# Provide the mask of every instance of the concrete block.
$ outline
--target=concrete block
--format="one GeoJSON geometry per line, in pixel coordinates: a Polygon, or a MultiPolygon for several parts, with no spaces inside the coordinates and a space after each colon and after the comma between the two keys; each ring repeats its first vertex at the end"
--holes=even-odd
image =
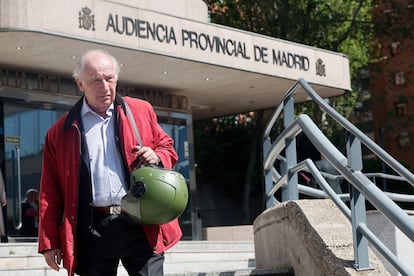
{"type": "Polygon", "coordinates": [[[279,204],[263,212],[254,222],[254,233],[256,268],[260,269],[283,268],[291,268],[296,275],[377,275],[390,275],[374,253],[370,250],[369,255],[370,264],[372,269],[360,271],[356,271],[353,266],[354,255],[353,250],[352,233],[350,221],[344,216],[331,200],[308,200],[290,201],[279,204]]]}

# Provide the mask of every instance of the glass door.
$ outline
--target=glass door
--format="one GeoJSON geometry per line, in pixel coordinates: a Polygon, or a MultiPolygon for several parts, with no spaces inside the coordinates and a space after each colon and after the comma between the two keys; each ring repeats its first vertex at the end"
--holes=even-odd
{"type": "Polygon", "coordinates": [[[3,106],[4,152],[4,158],[1,163],[1,168],[4,169],[4,177],[6,185],[7,203],[7,233],[9,237],[30,237],[35,238],[37,235],[37,217],[36,212],[42,161],[42,154],[45,136],[50,126],[67,110],[52,108],[51,104],[43,104],[29,105],[25,103],[5,101],[3,106]]]}
{"type": "Polygon", "coordinates": [[[194,160],[193,155],[192,117],[191,114],[175,112],[164,113],[159,110],[157,113],[159,122],[164,131],[172,137],[174,141],[175,149],[178,155],[178,161],[173,169],[174,169],[182,174],[186,180],[189,192],[189,199],[186,210],[183,213],[179,218],[179,222],[183,233],[183,239],[201,239],[201,225],[197,215],[196,191],[195,180],[194,160]]]}

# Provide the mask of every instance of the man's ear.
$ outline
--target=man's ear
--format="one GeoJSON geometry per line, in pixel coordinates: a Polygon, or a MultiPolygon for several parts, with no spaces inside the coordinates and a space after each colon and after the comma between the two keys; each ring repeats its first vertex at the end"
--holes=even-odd
{"type": "Polygon", "coordinates": [[[79,90],[82,92],[84,92],[84,88],[83,81],[81,79],[77,78],[75,78],[75,81],[77,85],[79,90]]]}

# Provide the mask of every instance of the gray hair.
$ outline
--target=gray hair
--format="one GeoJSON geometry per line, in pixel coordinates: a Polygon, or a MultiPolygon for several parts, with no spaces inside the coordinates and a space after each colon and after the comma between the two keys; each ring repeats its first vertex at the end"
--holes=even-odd
{"type": "Polygon", "coordinates": [[[107,52],[103,50],[97,49],[93,49],[95,50],[90,50],[84,53],[80,59],[79,60],[73,72],[72,77],[75,78],[76,78],[82,74],[85,66],[85,58],[91,53],[95,53],[93,52],[100,53],[101,53],[107,56],[112,59],[112,61],[115,66],[115,72],[117,77],[118,77],[120,70],[120,66],[116,58],[107,52]]]}

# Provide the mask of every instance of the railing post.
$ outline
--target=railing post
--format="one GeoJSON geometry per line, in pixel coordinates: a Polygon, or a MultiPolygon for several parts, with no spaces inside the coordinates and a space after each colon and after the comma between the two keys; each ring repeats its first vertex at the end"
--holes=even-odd
{"type": "MultiPolygon", "coordinates": [[[[361,223],[366,225],[366,215],[365,196],[356,189],[350,184],[350,201],[351,209],[352,229],[353,239],[354,255],[355,259],[354,264],[355,269],[359,270],[370,269],[369,259],[368,254],[368,242],[366,238],[358,230],[358,225],[361,223]]],[[[355,171],[361,171],[363,167],[362,163],[362,159],[361,142],[355,136],[348,133],[347,136],[346,147],[347,151],[348,165],[355,171]]]]}
{"type": "MultiPolygon", "coordinates": [[[[282,189],[282,201],[292,200],[296,200],[299,198],[298,191],[298,178],[296,173],[292,174],[288,173],[289,169],[297,164],[296,139],[294,138],[287,138],[285,142],[286,144],[285,152],[286,156],[286,165],[281,169],[284,169],[283,173],[287,173],[288,178],[286,187],[282,189]]],[[[294,120],[294,101],[292,96],[284,103],[283,116],[283,120],[285,128],[289,126],[294,120]]]]}
{"type": "MultiPolygon", "coordinates": [[[[270,169],[268,170],[264,170],[265,193],[266,199],[266,208],[270,208],[274,206],[275,203],[273,195],[269,196],[267,196],[268,194],[271,190],[273,186],[272,170],[270,169]]],[[[263,141],[263,159],[266,159],[268,153],[269,153],[271,146],[271,141],[269,137],[265,137],[267,138],[263,141]]]]}

